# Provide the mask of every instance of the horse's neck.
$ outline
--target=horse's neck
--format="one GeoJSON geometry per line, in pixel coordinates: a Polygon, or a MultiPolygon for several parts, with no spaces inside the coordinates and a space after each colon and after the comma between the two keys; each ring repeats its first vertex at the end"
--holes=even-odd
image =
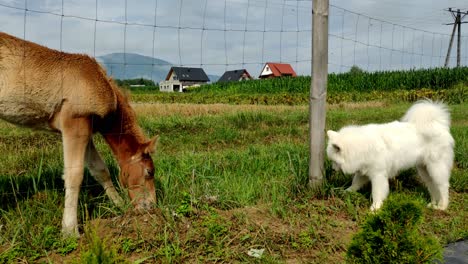
{"type": "Polygon", "coordinates": [[[136,121],[134,113],[128,107],[124,107],[119,104],[116,112],[105,118],[105,128],[101,131],[100,131],[116,157],[118,159],[119,163],[127,161],[135,154],[138,152],[140,147],[144,141],[144,137],[136,121]]]}

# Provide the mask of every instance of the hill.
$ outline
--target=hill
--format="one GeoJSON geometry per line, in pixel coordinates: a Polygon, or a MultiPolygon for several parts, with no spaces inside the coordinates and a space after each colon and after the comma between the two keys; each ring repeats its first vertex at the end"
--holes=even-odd
{"type": "MultiPolygon", "coordinates": [[[[156,58],[132,53],[111,53],[96,58],[106,69],[108,73],[116,79],[134,79],[141,78],[150,79],[156,82],[156,83],[166,78],[166,76],[173,64],[170,62],[156,58]],[[126,63],[126,67],[124,66],[124,62],[126,63]]],[[[221,77],[217,75],[211,75],[207,73],[208,76],[211,82],[215,82],[221,77]]]]}
{"type": "Polygon", "coordinates": [[[99,62],[103,64],[109,74],[118,79],[133,79],[140,78],[151,79],[157,82],[165,78],[172,65],[170,62],[159,59],[132,53],[111,53],[96,58],[99,62]],[[125,61],[126,66],[123,65],[125,61]]]}

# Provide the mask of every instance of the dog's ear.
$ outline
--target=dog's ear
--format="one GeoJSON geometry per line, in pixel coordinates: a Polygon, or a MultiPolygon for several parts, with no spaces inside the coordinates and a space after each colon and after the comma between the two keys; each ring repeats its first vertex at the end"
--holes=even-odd
{"type": "Polygon", "coordinates": [[[327,133],[328,138],[331,139],[338,134],[338,133],[332,130],[328,130],[327,133]]]}
{"type": "Polygon", "coordinates": [[[337,152],[340,152],[341,150],[341,148],[336,144],[332,144],[333,149],[337,152]]]}

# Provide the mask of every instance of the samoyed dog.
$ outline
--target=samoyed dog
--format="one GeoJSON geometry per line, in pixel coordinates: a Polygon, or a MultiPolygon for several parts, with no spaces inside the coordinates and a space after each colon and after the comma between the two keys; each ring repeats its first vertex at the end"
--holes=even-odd
{"type": "Polygon", "coordinates": [[[401,120],[383,124],[371,124],[360,126],[346,126],[336,132],[331,130],[327,131],[328,142],[327,147],[327,155],[332,162],[334,170],[340,170],[347,174],[354,174],[352,185],[346,190],[351,191],[356,191],[370,181],[372,188],[372,203],[371,210],[378,210],[389,193],[389,179],[396,176],[398,172],[416,166],[419,176],[427,187],[431,197],[431,201],[428,206],[435,209],[444,210],[448,207],[449,199],[449,180],[454,158],[454,140],[450,133],[450,115],[445,105],[441,103],[426,100],[415,103],[406,113],[401,120]]]}

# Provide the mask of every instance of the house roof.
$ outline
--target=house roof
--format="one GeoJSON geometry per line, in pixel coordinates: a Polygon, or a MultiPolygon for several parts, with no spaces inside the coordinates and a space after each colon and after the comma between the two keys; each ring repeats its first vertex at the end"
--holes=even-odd
{"type": "Polygon", "coordinates": [[[294,77],[296,77],[296,74],[290,64],[278,63],[267,62],[264,67],[265,69],[265,66],[269,66],[274,76],[278,77],[281,76],[286,75],[290,75],[294,77]]]}
{"type": "Polygon", "coordinates": [[[171,67],[170,71],[169,72],[166,77],[166,80],[169,80],[170,76],[174,72],[178,79],[178,80],[183,81],[197,81],[206,82],[210,81],[208,77],[202,68],[177,67],[171,67]]]}
{"type": "Polygon", "coordinates": [[[218,81],[218,82],[222,82],[237,81],[241,78],[243,74],[246,74],[250,80],[252,78],[246,69],[240,69],[238,70],[226,71],[220,78],[218,81]]]}

